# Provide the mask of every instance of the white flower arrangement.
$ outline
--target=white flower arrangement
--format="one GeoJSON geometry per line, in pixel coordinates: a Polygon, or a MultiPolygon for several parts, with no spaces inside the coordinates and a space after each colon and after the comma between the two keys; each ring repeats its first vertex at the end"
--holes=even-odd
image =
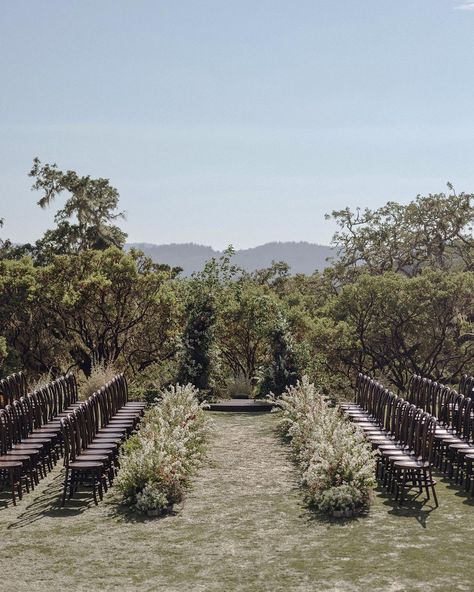
{"type": "Polygon", "coordinates": [[[204,411],[205,403],[199,403],[197,389],[189,384],[185,386],[176,385],[164,390],[156,404],[146,411],[138,431],[123,446],[120,456],[120,469],[116,481],[117,489],[122,497],[122,502],[129,505],[142,512],[166,511],[182,499],[190,478],[204,458],[208,433],[208,422],[204,411]]]}
{"type": "Polygon", "coordinates": [[[335,515],[351,515],[370,505],[372,489],[375,485],[375,456],[360,430],[340,415],[337,409],[330,407],[326,399],[316,391],[315,386],[305,377],[293,387],[288,387],[282,397],[272,399],[281,414],[280,428],[290,438],[293,451],[302,473],[302,483],[306,486],[309,500],[318,510],[335,515]]]}

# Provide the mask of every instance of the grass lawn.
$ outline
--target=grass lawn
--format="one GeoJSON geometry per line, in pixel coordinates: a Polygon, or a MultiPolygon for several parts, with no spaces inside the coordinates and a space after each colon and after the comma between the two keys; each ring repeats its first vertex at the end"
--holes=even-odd
{"type": "Polygon", "coordinates": [[[412,501],[402,510],[380,491],[368,516],[343,523],[317,518],[305,507],[295,468],[289,459],[287,446],[280,442],[274,431],[276,419],[273,415],[213,414],[214,432],[208,465],[202,469],[184,503],[175,515],[162,519],[143,519],[117,512],[109,493],[98,507],[91,505],[88,495],[60,509],[62,474],[59,466],[14,508],[4,492],[0,497],[0,591],[8,592],[70,590],[75,591],[234,591],[394,591],[431,590],[447,592],[474,589],[474,561],[470,553],[474,538],[474,506],[459,489],[443,482],[438,485],[440,506],[437,510],[412,501]]]}

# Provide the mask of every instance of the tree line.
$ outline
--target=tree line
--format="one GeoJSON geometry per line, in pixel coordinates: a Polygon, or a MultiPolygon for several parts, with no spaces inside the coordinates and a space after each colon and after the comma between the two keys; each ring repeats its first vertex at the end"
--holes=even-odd
{"type": "Polygon", "coordinates": [[[40,207],[49,207],[63,194],[65,203],[54,215],[55,226],[33,244],[18,245],[5,238],[0,240],[0,375],[22,368],[33,376],[47,372],[58,373],[75,368],[88,377],[97,364],[111,364],[126,372],[140,395],[170,382],[190,382],[209,396],[220,396],[237,386],[264,397],[270,391],[278,394],[305,374],[323,391],[335,396],[345,394],[359,371],[378,375],[403,390],[413,372],[454,384],[464,372],[473,372],[474,344],[474,283],[473,194],[457,194],[450,185],[448,192],[418,197],[406,205],[390,202],[377,210],[340,210],[329,215],[339,225],[332,241],[339,254],[323,273],[292,275],[285,262],[275,262],[270,268],[248,273],[232,263],[232,247],[221,258],[209,260],[203,271],[188,278],[180,277],[180,269],[154,263],[138,251],[124,252],[126,235],[120,228],[119,194],[107,179],[86,177],[34,160],[30,174],[40,207]]]}

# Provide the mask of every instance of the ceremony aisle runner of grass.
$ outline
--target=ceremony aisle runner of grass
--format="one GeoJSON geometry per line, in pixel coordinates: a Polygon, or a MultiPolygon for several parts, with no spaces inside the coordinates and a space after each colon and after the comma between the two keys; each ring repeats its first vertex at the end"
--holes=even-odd
{"type": "Polygon", "coordinates": [[[289,447],[275,434],[276,418],[272,415],[216,413],[208,461],[201,470],[178,513],[163,519],[148,519],[116,512],[109,493],[98,507],[88,505],[89,495],[73,502],[64,509],[59,508],[62,477],[59,467],[15,508],[6,506],[8,495],[0,496],[0,563],[2,592],[28,592],[67,589],[73,591],[221,592],[330,591],[399,591],[426,590],[428,581],[431,590],[472,590],[474,568],[466,548],[474,533],[474,508],[458,490],[441,483],[439,487],[440,508],[430,513],[415,503],[400,511],[387,497],[379,494],[368,517],[341,523],[318,518],[305,507],[295,468],[289,456],[289,447]]]}

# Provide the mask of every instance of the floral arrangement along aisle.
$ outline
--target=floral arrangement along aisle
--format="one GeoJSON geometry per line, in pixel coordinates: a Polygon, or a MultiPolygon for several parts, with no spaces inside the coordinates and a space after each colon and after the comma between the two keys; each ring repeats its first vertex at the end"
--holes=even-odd
{"type": "Polygon", "coordinates": [[[172,386],[162,392],[161,398],[156,400],[156,404],[146,411],[138,431],[124,444],[120,456],[120,468],[116,483],[122,502],[141,512],[149,514],[161,514],[171,510],[173,505],[181,501],[192,476],[200,465],[205,455],[210,423],[204,412],[205,403],[198,402],[198,390],[190,384],[185,386],[172,386]]]}
{"type": "Polygon", "coordinates": [[[277,409],[282,415],[280,427],[284,434],[290,438],[293,451],[302,473],[302,481],[307,489],[309,500],[318,510],[337,516],[351,516],[368,507],[375,482],[375,458],[361,431],[340,415],[337,409],[330,406],[326,399],[316,391],[314,384],[310,383],[306,376],[297,385],[288,387],[281,397],[273,399],[277,409]]]}

